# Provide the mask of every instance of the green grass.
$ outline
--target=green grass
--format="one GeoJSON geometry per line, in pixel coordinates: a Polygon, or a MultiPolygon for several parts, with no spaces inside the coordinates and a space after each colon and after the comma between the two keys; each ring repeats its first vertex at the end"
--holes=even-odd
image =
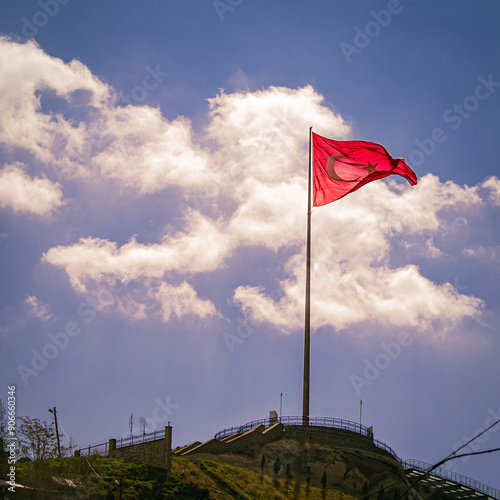
{"type": "Polygon", "coordinates": [[[38,489],[30,492],[26,498],[20,491],[16,492],[16,498],[53,499],[64,493],[74,497],[91,499],[104,498],[120,498],[124,500],[173,499],[199,500],[212,499],[266,500],[304,498],[313,500],[318,499],[350,500],[354,498],[336,491],[323,491],[318,488],[311,488],[306,492],[306,485],[271,476],[261,475],[253,471],[223,463],[206,460],[191,461],[185,458],[174,457],[172,470],[169,475],[165,470],[144,465],[96,456],[88,457],[53,459],[38,463],[29,463],[19,464],[16,477],[18,483],[38,489]],[[64,484],[64,479],[70,479],[77,488],[64,484]]]}

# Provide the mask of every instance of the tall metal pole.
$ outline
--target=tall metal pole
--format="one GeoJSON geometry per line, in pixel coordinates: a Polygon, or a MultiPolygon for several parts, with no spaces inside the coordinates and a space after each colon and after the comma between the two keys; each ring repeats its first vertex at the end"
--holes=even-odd
{"type": "Polygon", "coordinates": [[[54,415],[55,425],[56,434],[58,450],[58,457],[61,458],[61,452],[59,435],[58,430],[58,423],[57,418],[56,407],[55,407],[52,409],[47,410],[54,415]]]}
{"type": "Polygon", "coordinates": [[[282,398],[283,394],[281,392],[280,395],[280,421],[281,423],[282,411],[282,398]]]}
{"type": "Polygon", "coordinates": [[[362,400],[360,400],[360,426],[361,428],[362,418],[362,400]]]}
{"type": "Polygon", "coordinates": [[[309,130],[309,157],[308,180],[307,230],[306,257],[306,279],[305,302],[305,324],[304,347],[304,365],[303,388],[303,409],[302,413],[303,419],[303,425],[309,425],[309,412],[310,390],[310,273],[311,251],[311,219],[312,209],[311,188],[312,166],[312,125],[309,130]]]}

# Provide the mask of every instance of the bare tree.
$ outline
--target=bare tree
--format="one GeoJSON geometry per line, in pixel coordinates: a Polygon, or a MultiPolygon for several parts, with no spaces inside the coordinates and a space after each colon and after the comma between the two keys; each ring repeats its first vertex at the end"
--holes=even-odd
{"type": "Polygon", "coordinates": [[[17,418],[21,422],[18,429],[19,441],[21,454],[29,458],[34,461],[39,461],[58,456],[57,440],[54,426],[37,418],[32,418],[26,416],[17,418]]]}
{"type": "Polygon", "coordinates": [[[0,398],[0,452],[3,451],[3,446],[4,440],[6,436],[7,420],[7,411],[5,405],[4,405],[2,400],[0,398]]]}
{"type": "Polygon", "coordinates": [[[145,417],[140,417],[139,420],[140,424],[140,428],[143,436],[146,434],[145,430],[146,428],[147,422],[145,417]]]}
{"type": "Polygon", "coordinates": [[[68,445],[66,446],[61,446],[61,452],[63,456],[67,455],[68,456],[73,456],[73,453],[77,446],[76,445],[75,440],[73,435],[70,435],[68,439],[68,445]]]}

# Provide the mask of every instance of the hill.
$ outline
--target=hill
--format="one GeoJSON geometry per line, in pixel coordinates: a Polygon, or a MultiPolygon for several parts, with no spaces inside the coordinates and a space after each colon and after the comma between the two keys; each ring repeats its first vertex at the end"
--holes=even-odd
{"type": "Polygon", "coordinates": [[[28,488],[16,488],[16,492],[5,496],[5,498],[53,499],[58,498],[96,499],[103,498],[130,500],[167,499],[239,499],[296,499],[305,498],[312,499],[352,500],[355,498],[334,489],[320,488],[307,485],[307,478],[279,477],[220,462],[201,459],[192,460],[174,456],[170,475],[163,469],[98,456],[55,459],[51,459],[38,464],[30,463],[19,464],[17,474],[17,482],[28,488]]]}

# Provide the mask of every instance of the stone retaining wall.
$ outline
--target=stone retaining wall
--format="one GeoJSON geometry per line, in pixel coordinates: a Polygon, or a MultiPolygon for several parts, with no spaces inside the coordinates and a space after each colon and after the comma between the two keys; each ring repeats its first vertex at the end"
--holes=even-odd
{"type": "Polygon", "coordinates": [[[109,442],[109,457],[147,465],[155,467],[164,468],[170,471],[171,463],[172,426],[165,426],[165,438],[159,440],[136,444],[129,446],[120,448],[116,448],[116,440],[112,439],[109,442]]]}

